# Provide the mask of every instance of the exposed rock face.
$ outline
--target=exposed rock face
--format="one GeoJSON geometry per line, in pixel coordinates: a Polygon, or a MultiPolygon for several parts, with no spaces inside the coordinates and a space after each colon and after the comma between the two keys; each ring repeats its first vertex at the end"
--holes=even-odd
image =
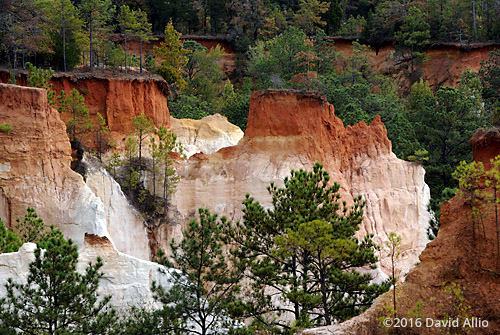
{"type": "MultiPolygon", "coordinates": [[[[160,76],[142,77],[109,77],[87,74],[71,74],[59,73],[54,75],[51,81],[54,90],[58,93],[63,90],[67,93],[76,88],[84,97],[86,106],[89,110],[91,117],[95,117],[98,112],[104,117],[111,132],[123,135],[132,130],[131,118],[143,114],[153,119],[155,126],[170,127],[170,115],[167,105],[167,97],[170,91],[167,84],[160,76]]],[[[8,72],[0,70],[0,81],[6,83],[9,78],[8,72]]],[[[21,73],[20,83],[26,84],[25,73],[21,73]]],[[[64,120],[68,119],[70,115],[63,115],[64,120]]]]}
{"type": "MultiPolygon", "coordinates": [[[[178,171],[181,178],[178,188],[172,199],[171,222],[178,224],[161,227],[158,240],[164,240],[163,249],[172,237],[179,239],[182,228],[199,207],[206,207],[233,220],[239,220],[241,216],[241,203],[248,192],[265,206],[270,206],[271,199],[266,188],[272,180],[282,185],[283,178],[289,174],[291,169],[311,169],[316,161],[323,163],[333,180],[340,182],[342,197],[349,202],[360,193],[367,201],[364,223],[359,234],[373,233],[377,243],[382,244],[389,232],[395,231],[403,236],[403,248],[404,268],[408,269],[414,265],[427,240],[425,232],[430,217],[426,209],[429,198],[429,190],[424,181],[424,170],[420,165],[399,160],[391,152],[391,144],[386,135],[386,129],[378,117],[368,127],[364,122],[345,129],[340,119],[334,116],[334,107],[316,95],[282,91],[255,92],[252,97],[247,129],[243,138],[236,146],[224,148],[211,155],[198,154],[183,162],[179,162],[178,171]]],[[[384,259],[382,265],[387,266],[384,259]]]]}
{"type": "Polygon", "coordinates": [[[71,236],[81,236],[75,240],[81,244],[88,224],[92,224],[94,229],[89,232],[103,234],[105,229],[102,205],[85,185],[81,177],[70,169],[71,149],[65,130],[65,125],[60,119],[58,113],[48,105],[46,90],[0,84],[0,123],[10,124],[13,129],[10,134],[0,133],[0,163],[4,167],[1,178],[1,186],[4,206],[0,211],[4,220],[12,225],[16,218],[22,218],[28,206],[34,207],[38,214],[48,222],[62,228],[65,233],[72,231],[71,236]],[[85,216],[81,217],[84,212],[87,212],[85,216]]]}
{"type": "MultiPolygon", "coordinates": [[[[472,308],[466,312],[468,316],[488,320],[488,326],[470,328],[470,334],[498,334],[500,330],[500,284],[498,277],[500,270],[500,259],[497,253],[497,229],[493,205],[480,225],[476,223],[476,241],[473,237],[470,203],[457,195],[452,199],[443,203],[441,207],[441,226],[437,238],[429,244],[420,256],[421,263],[409,273],[404,283],[397,288],[398,315],[407,316],[410,309],[415,308],[416,301],[424,302],[422,314],[424,318],[437,319],[446,318],[442,313],[451,311],[459,304],[450,300],[442,291],[442,284],[458,283],[463,289],[464,305],[472,308]]],[[[373,306],[363,314],[339,325],[306,330],[298,333],[303,335],[336,334],[367,334],[386,334],[386,331],[378,326],[380,316],[384,315],[384,306],[392,305],[392,292],[388,292],[377,299],[373,306]]],[[[483,162],[486,168],[491,168],[489,161],[500,154],[500,133],[498,129],[479,129],[469,141],[474,153],[474,160],[483,162]]],[[[413,330],[412,334],[435,334],[438,329],[422,327],[413,330]]],[[[482,189],[492,194],[493,190],[482,189]]],[[[402,329],[403,333],[410,329],[402,329]]]]}
{"type": "Polygon", "coordinates": [[[144,226],[134,212],[127,208],[127,202],[119,188],[105,171],[93,171],[89,175],[89,187],[80,175],[70,169],[71,149],[64,125],[57,111],[51,108],[47,102],[47,90],[0,84],[0,123],[10,124],[13,129],[10,134],[0,133],[0,216],[10,227],[15,223],[15,219],[24,217],[27,207],[33,207],[47,224],[53,224],[62,230],[66,237],[70,237],[81,247],[85,232],[109,237],[112,241],[116,237],[118,250],[149,260],[149,249],[144,226]],[[131,237],[126,236],[129,224],[131,237]]]}
{"type": "MultiPolygon", "coordinates": [[[[79,257],[77,270],[83,273],[89,262],[95,263],[98,256],[104,261],[101,271],[105,274],[99,285],[98,292],[101,297],[111,295],[110,305],[119,310],[125,310],[132,306],[155,308],[160,306],[153,298],[151,287],[153,281],[165,288],[170,288],[170,277],[167,271],[172,271],[158,264],[136,258],[122,253],[116,250],[107,238],[94,235],[86,235],[84,245],[79,251],[79,257]]],[[[25,282],[29,271],[29,264],[35,259],[34,252],[36,245],[32,243],[26,243],[16,252],[12,253],[0,254],[0,282],[5,283],[8,278],[13,278],[15,282],[25,282]]],[[[0,284],[0,297],[4,297],[6,293],[5,286],[0,284]]]]}
{"type": "MultiPolygon", "coordinates": [[[[429,82],[431,88],[437,90],[441,85],[456,86],[459,81],[461,73],[468,68],[476,72],[479,70],[481,61],[486,61],[489,56],[489,52],[500,46],[498,45],[473,45],[468,48],[464,46],[461,47],[457,44],[436,44],[428,44],[426,51],[428,61],[422,64],[422,75],[423,79],[429,82]]],[[[369,47],[367,51],[368,57],[368,61],[376,71],[395,78],[400,89],[404,91],[409,91],[410,87],[410,78],[408,74],[409,67],[408,63],[396,64],[394,57],[395,49],[393,45],[386,45],[379,48],[369,47]]],[[[343,52],[345,57],[352,55],[352,41],[340,39],[334,39],[333,44],[339,51],[343,52]]]]}
{"type": "Polygon", "coordinates": [[[115,247],[122,252],[146,260],[150,260],[150,251],[148,237],[144,220],[135,209],[134,210],[123,193],[120,186],[101,165],[96,158],[86,155],[83,161],[86,165],[86,184],[97,198],[102,201],[107,225],[107,229],[115,247]]]}
{"type": "Polygon", "coordinates": [[[171,126],[170,130],[177,135],[177,141],[183,145],[184,153],[187,158],[197,153],[201,153],[210,154],[215,152],[224,147],[236,145],[243,136],[243,130],[227,121],[227,118],[219,114],[216,114],[205,117],[201,120],[181,119],[171,118],[171,126]]]}
{"type": "Polygon", "coordinates": [[[168,87],[165,81],[156,77],[152,79],[142,78],[110,78],[97,76],[85,77],[81,77],[77,75],[68,76],[64,75],[57,75],[51,80],[54,89],[58,92],[61,90],[68,92],[75,88],[84,93],[89,92],[85,95],[85,103],[91,115],[95,115],[99,111],[106,120],[110,131],[124,134],[132,130],[131,118],[140,115],[144,113],[148,118],[152,118],[157,127],[163,126],[169,128],[170,120],[170,115],[167,106],[168,87]]]}

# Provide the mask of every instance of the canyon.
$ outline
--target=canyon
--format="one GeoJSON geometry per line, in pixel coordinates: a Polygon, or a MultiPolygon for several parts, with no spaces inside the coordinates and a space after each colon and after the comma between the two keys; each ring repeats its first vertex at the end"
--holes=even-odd
{"type": "MultiPolygon", "coordinates": [[[[460,75],[468,68],[475,72],[479,70],[481,61],[486,61],[489,57],[488,53],[498,47],[498,44],[488,44],[480,43],[468,45],[449,43],[429,43],[425,49],[427,61],[422,64],[420,72],[423,79],[428,82],[432,90],[437,90],[441,85],[454,86],[459,82],[460,75]]],[[[366,53],[367,59],[373,70],[395,79],[401,91],[408,92],[410,88],[409,68],[407,63],[399,64],[394,58],[395,46],[389,43],[378,47],[367,46],[366,53]]],[[[219,62],[224,72],[228,76],[237,69],[238,56],[230,44],[225,40],[207,36],[196,36],[184,35],[183,40],[193,40],[210,49],[218,45],[224,50],[224,55],[219,62]]],[[[332,37],[328,40],[335,49],[343,54],[344,59],[353,54],[353,39],[338,37],[332,37]]],[[[143,45],[143,53],[152,52],[152,48],[162,43],[162,37],[157,40],[143,45]]],[[[129,41],[129,51],[139,57],[139,43],[135,41],[129,41]]],[[[338,61],[338,66],[343,67],[342,61],[338,61]]]]}
{"type": "MultiPolygon", "coordinates": [[[[93,157],[85,155],[82,162],[86,167],[83,176],[70,169],[71,147],[65,132],[65,126],[58,113],[48,105],[46,90],[0,84],[0,123],[12,124],[13,130],[10,134],[0,133],[0,168],[1,187],[0,214],[8,226],[13,226],[16,218],[22,218],[27,207],[32,206],[47,224],[53,224],[74,240],[80,248],[100,248],[98,243],[85,247],[85,233],[107,237],[106,250],[125,254],[148,267],[153,242],[166,249],[171,238],[179,238],[183,229],[199,207],[206,207],[236,222],[241,216],[241,202],[248,192],[265,206],[271,205],[266,187],[272,180],[282,185],[283,178],[289,174],[291,169],[310,169],[316,161],[322,162],[334,180],[342,184],[341,195],[349,204],[354,196],[361,194],[367,202],[363,224],[359,232],[360,236],[371,233],[376,234],[376,242],[382,245],[391,230],[403,235],[403,257],[406,271],[411,268],[427,242],[425,231],[429,217],[426,207],[430,192],[424,181],[424,170],[419,164],[398,160],[391,151],[391,144],[382,123],[378,117],[369,125],[362,123],[346,129],[334,113],[334,107],[323,98],[313,94],[291,91],[263,91],[253,93],[247,131],[243,137],[220,116],[213,116],[207,121],[171,120],[166,107],[161,113],[151,114],[155,124],[172,124],[173,129],[184,129],[185,133],[178,138],[186,143],[200,144],[203,148],[194,148],[196,153],[188,159],[176,158],[176,168],[181,179],[177,191],[172,197],[166,222],[156,227],[152,236],[148,232],[148,225],[128,203],[119,186],[93,157]],[[204,142],[196,142],[192,137],[219,142],[214,148],[204,142]],[[232,140],[219,141],[226,130],[232,140]],[[236,144],[211,153],[219,147],[232,144],[236,144]]],[[[379,282],[387,277],[388,264],[386,254],[380,253],[382,271],[375,273],[379,282]]],[[[110,267],[120,268],[121,263],[109,257],[110,267]]],[[[115,128],[115,133],[127,136],[116,129],[126,129],[126,125],[115,128]]],[[[120,117],[130,119],[134,114],[127,116],[124,111],[120,117]]]]}
{"type": "MultiPolygon", "coordinates": [[[[418,315],[423,320],[427,319],[438,320],[446,319],[446,312],[454,318],[459,316],[458,308],[470,307],[465,313],[461,312],[460,325],[464,322],[465,314],[470,319],[486,320],[486,323],[479,323],[467,330],[472,334],[497,334],[500,327],[500,285],[498,278],[500,271],[500,257],[497,253],[497,229],[494,209],[487,210],[479,228],[479,235],[474,240],[470,202],[457,195],[441,205],[441,226],[437,238],[429,243],[419,258],[421,263],[409,272],[404,283],[397,286],[396,297],[398,308],[398,316],[404,318],[416,318],[414,313],[417,302],[421,302],[422,306],[418,315]],[[443,287],[452,285],[454,283],[460,286],[461,294],[443,292],[443,287]]],[[[393,292],[390,291],[376,299],[372,306],[364,313],[341,324],[300,331],[300,335],[340,334],[351,335],[371,335],[386,334],[390,330],[381,326],[381,319],[391,316],[386,307],[393,305],[393,292]]],[[[483,163],[486,169],[491,169],[490,160],[500,155],[500,130],[496,129],[478,129],[469,143],[473,151],[475,161],[483,163]]],[[[406,334],[436,334],[436,327],[416,327],[401,329],[406,334]]],[[[486,191],[490,194],[494,191],[483,185],[481,191],[486,191]]]]}
{"type": "MultiPolygon", "coordinates": [[[[176,167],[181,181],[172,197],[168,220],[169,224],[158,227],[156,234],[162,248],[167,247],[166,242],[171,238],[179,239],[183,228],[194,215],[197,208],[204,207],[235,222],[241,219],[241,203],[248,193],[268,209],[271,204],[271,198],[266,189],[271,181],[282,187],[284,177],[289,175],[292,169],[311,169],[315,162],[320,162],[330,174],[332,181],[340,183],[342,200],[352,203],[352,198],[361,195],[367,203],[359,235],[374,234],[376,243],[383,246],[389,233],[393,231],[402,235],[403,247],[404,271],[408,271],[418,260],[418,256],[427,242],[426,229],[430,216],[427,210],[429,190],[424,181],[424,171],[420,164],[399,160],[391,151],[391,144],[386,135],[386,129],[378,117],[369,125],[362,123],[344,128],[341,120],[334,115],[334,107],[318,95],[293,91],[259,91],[252,94],[247,128],[243,137],[235,146],[224,148],[212,154],[197,154],[186,160],[179,160],[176,167]]],[[[379,280],[386,278],[388,267],[386,255],[383,251],[380,255],[383,272],[379,272],[379,280]]]]}

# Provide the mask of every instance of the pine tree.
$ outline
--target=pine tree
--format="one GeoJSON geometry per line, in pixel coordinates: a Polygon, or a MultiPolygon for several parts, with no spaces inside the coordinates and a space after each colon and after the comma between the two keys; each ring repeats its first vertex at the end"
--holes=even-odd
{"type": "MultiPolygon", "coordinates": [[[[302,170],[296,171],[292,170],[291,176],[284,179],[284,188],[279,188],[273,183],[267,188],[273,200],[271,209],[264,209],[261,204],[247,195],[243,203],[243,220],[236,228],[233,239],[238,246],[233,253],[249,269],[250,291],[246,292],[247,298],[246,312],[260,323],[270,325],[264,316],[271,310],[278,315],[290,312],[296,325],[309,326],[311,321],[321,324],[344,320],[358,313],[369,304],[382,289],[377,286],[369,286],[370,276],[359,274],[353,268],[364,265],[373,265],[376,259],[373,253],[375,247],[369,237],[359,244],[354,235],[359,228],[365,203],[360,197],[355,197],[353,206],[348,206],[344,200],[340,204],[339,184],[335,183],[331,184],[329,175],[320,164],[316,163],[312,172],[302,170]],[[284,304],[277,304],[267,292],[273,292],[284,304]],[[318,227],[327,241],[322,241],[317,234],[318,227]],[[316,320],[314,315],[319,308],[324,310],[316,320]],[[320,292],[321,283],[323,281],[325,292],[320,292]],[[338,254],[344,248],[349,251],[338,254]]],[[[289,324],[277,322],[283,328],[290,328],[289,324]]]]}
{"type": "Polygon", "coordinates": [[[139,146],[139,170],[143,169],[142,168],[142,145],[144,140],[148,138],[155,128],[152,119],[148,119],[144,113],[140,115],[132,118],[132,124],[137,141],[136,142],[139,146]]]}
{"type": "Polygon", "coordinates": [[[300,9],[294,16],[294,22],[295,26],[305,32],[308,36],[312,36],[317,27],[323,27],[327,25],[327,22],[322,20],[322,16],[329,10],[330,5],[326,2],[322,2],[319,0],[300,0],[300,9]]]}
{"type": "Polygon", "coordinates": [[[182,154],[182,145],[178,142],[175,134],[170,132],[165,127],[160,127],[158,133],[159,139],[157,156],[162,165],[162,179],[161,179],[163,199],[163,214],[167,215],[168,197],[175,192],[175,190],[179,181],[179,177],[176,172],[173,160],[170,156],[170,152],[177,152],[182,154]]]}
{"type": "Polygon", "coordinates": [[[85,105],[85,99],[76,89],[72,89],[69,94],[65,94],[64,90],[61,91],[58,97],[58,110],[62,113],[66,112],[71,114],[71,118],[67,122],[67,131],[71,141],[82,141],[85,136],[91,128],[91,124],[88,110],[85,105]]]}
{"type": "Polygon", "coordinates": [[[236,295],[240,288],[240,282],[243,276],[242,271],[230,263],[224,249],[228,240],[224,232],[232,228],[230,222],[224,217],[218,219],[216,214],[212,214],[206,209],[199,209],[199,221],[191,221],[188,228],[184,231],[182,241],[178,244],[172,241],[172,263],[162,253],[160,263],[179,270],[169,271],[172,278],[172,286],[167,289],[153,283],[153,289],[156,299],[163,303],[162,315],[166,318],[173,334],[195,334],[199,335],[216,334],[222,334],[224,330],[233,326],[235,322],[229,317],[228,312],[236,309],[240,305],[236,295]]]}
{"type": "Polygon", "coordinates": [[[68,50],[68,46],[75,48],[78,53],[79,49],[79,45],[85,39],[83,35],[83,21],[77,7],[69,0],[58,0],[56,1],[47,3],[45,11],[47,14],[47,18],[52,35],[52,39],[56,45],[61,45],[62,61],[62,68],[65,72],[72,69],[79,57],[74,57],[74,51],[68,50]],[[68,57],[70,55],[73,57],[68,57]]]}
{"type": "Polygon", "coordinates": [[[137,152],[137,143],[134,138],[130,137],[126,139],[125,147],[126,153],[126,157],[128,161],[128,171],[124,185],[128,191],[129,197],[132,198],[133,193],[136,189],[139,182],[139,178],[140,176],[138,172],[134,169],[133,165],[133,161],[136,156],[137,152]]]}
{"type": "Polygon", "coordinates": [[[120,6],[120,11],[117,18],[118,20],[119,26],[123,34],[124,38],[125,65],[125,74],[128,70],[127,55],[127,40],[129,36],[134,34],[139,28],[137,20],[136,12],[131,10],[129,6],[125,5],[120,6]]]}
{"type": "Polygon", "coordinates": [[[387,248],[389,249],[389,254],[391,261],[391,273],[390,280],[393,287],[393,309],[396,316],[397,316],[396,285],[397,286],[399,279],[400,270],[397,270],[396,263],[399,258],[401,253],[400,248],[401,250],[401,245],[402,237],[391,231],[388,236],[388,241],[385,243],[387,248]]]}
{"type": "Polygon", "coordinates": [[[142,75],[143,67],[143,42],[147,42],[157,39],[153,37],[152,30],[152,24],[148,20],[147,13],[139,9],[135,12],[137,21],[137,28],[135,31],[135,36],[139,38],[140,54],[140,72],[142,75]]]}
{"type": "Polygon", "coordinates": [[[176,85],[180,88],[184,88],[187,83],[182,76],[184,72],[183,67],[188,63],[188,59],[187,55],[189,51],[183,47],[182,41],[180,40],[181,34],[175,30],[171,21],[165,28],[165,40],[161,43],[159,47],[155,47],[154,50],[155,55],[163,61],[156,70],[169,84],[176,85]]]}
{"type": "Polygon", "coordinates": [[[427,44],[430,36],[430,27],[426,20],[427,16],[419,9],[415,7],[410,7],[401,27],[401,31],[398,31],[394,36],[398,41],[396,48],[401,54],[402,62],[410,62],[411,67],[410,72],[410,82],[412,85],[415,81],[415,69],[416,65],[425,61],[426,59],[426,55],[422,48],[427,44]]]}
{"type": "Polygon", "coordinates": [[[122,166],[123,164],[123,162],[119,153],[115,152],[112,155],[107,167],[109,169],[108,170],[112,172],[112,176],[116,179],[117,175],[116,174],[116,169],[122,166]]]}
{"type": "Polygon", "coordinates": [[[101,159],[101,155],[103,151],[103,143],[104,139],[103,137],[107,135],[109,132],[109,128],[106,124],[106,121],[99,111],[97,114],[97,119],[91,122],[91,126],[90,127],[91,131],[95,136],[95,146],[98,158],[101,159]]]}
{"type": "Polygon", "coordinates": [[[99,257],[95,264],[90,263],[85,270],[85,274],[81,274],[76,271],[78,256],[77,248],[71,240],[66,240],[59,234],[51,237],[35,249],[35,260],[29,265],[29,272],[26,283],[17,283],[10,278],[5,285],[7,293],[5,298],[0,300],[0,325],[6,330],[23,334],[53,335],[60,334],[109,334],[116,313],[108,307],[110,296],[99,299],[97,292],[99,280],[103,275],[99,271],[103,263],[99,257]]]}
{"type": "Polygon", "coordinates": [[[22,244],[18,234],[7,228],[4,223],[0,217],[0,253],[16,252],[22,244]]]}
{"type": "Polygon", "coordinates": [[[47,89],[47,98],[50,105],[55,106],[56,103],[55,98],[56,92],[51,90],[52,84],[49,82],[53,75],[55,71],[50,68],[47,70],[40,69],[35,66],[29,62],[27,62],[26,65],[28,72],[27,80],[30,87],[43,88],[47,89]]]}
{"type": "Polygon", "coordinates": [[[112,0],[83,0],[80,5],[80,9],[83,15],[89,34],[89,43],[90,47],[89,60],[90,71],[92,72],[94,67],[96,50],[95,49],[95,45],[96,39],[100,38],[105,32],[112,27],[108,24],[115,12],[115,8],[112,4],[112,0]]]}

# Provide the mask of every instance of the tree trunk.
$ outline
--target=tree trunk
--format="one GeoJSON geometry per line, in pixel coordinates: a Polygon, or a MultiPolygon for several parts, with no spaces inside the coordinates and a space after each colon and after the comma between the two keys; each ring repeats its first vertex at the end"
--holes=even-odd
{"type": "Polygon", "coordinates": [[[90,72],[94,71],[93,70],[93,33],[92,24],[92,20],[91,18],[89,23],[90,45],[90,56],[89,54],[90,62],[90,72]]]}
{"type": "Polygon", "coordinates": [[[128,73],[127,68],[127,38],[126,29],[124,33],[125,51],[125,73],[128,73]]]}
{"type": "Polygon", "coordinates": [[[139,39],[140,49],[140,74],[142,74],[142,39],[139,39]]]}
{"type": "Polygon", "coordinates": [[[473,26],[474,38],[474,42],[476,42],[477,38],[477,34],[476,19],[476,15],[475,0],[472,0],[473,8],[472,13],[473,11],[473,26]]]}
{"type": "Polygon", "coordinates": [[[495,218],[496,228],[497,248],[497,268],[500,262],[500,235],[499,231],[498,214],[498,210],[497,193],[496,184],[495,187],[494,191],[495,211],[495,218]]]}
{"type": "Polygon", "coordinates": [[[331,320],[328,306],[327,297],[326,284],[325,271],[324,267],[321,264],[321,260],[320,258],[318,265],[319,263],[320,276],[320,280],[322,299],[324,313],[324,317],[326,325],[330,325],[331,324],[331,320]]]}
{"type": "Polygon", "coordinates": [[[393,283],[393,305],[395,316],[397,316],[397,312],[396,293],[396,282],[395,271],[395,267],[394,252],[395,254],[394,245],[393,248],[391,256],[392,273],[393,283]]]}
{"type": "Polygon", "coordinates": [[[142,137],[142,128],[139,133],[139,171],[143,170],[142,169],[142,137]]]}
{"type": "MultiPolygon", "coordinates": [[[[293,255],[292,260],[293,273],[294,279],[292,288],[298,290],[297,275],[297,259],[296,255],[293,255]]],[[[300,307],[298,302],[296,300],[294,303],[294,313],[295,319],[297,322],[300,318],[300,307]]]]}
{"type": "Polygon", "coordinates": [[[62,36],[63,42],[63,64],[64,72],[67,72],[66,57],[66,38],[65,19],[65,14],[64,1],[66,0],[62,0],[62,36]]]}

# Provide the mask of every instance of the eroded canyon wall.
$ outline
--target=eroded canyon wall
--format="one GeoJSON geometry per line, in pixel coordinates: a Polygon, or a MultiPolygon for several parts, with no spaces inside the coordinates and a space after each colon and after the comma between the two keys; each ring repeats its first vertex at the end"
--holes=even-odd
{"type": "MultiPolygon", "coordinates": [[[[182,229],[194,215],[197,208],[206,207],[234,221],[241,219],[241,203],[248,192],[265,206],[270,206],[270,197],[266,188],[272,180],[282,186],[283,178],[290,174],[291,169],[311,169],[315,162],[322,162],[334,181],[340,182],[342,197],[349,202],[360,193],[366,201],[365,218],[360,234],[375,233],[375,241],[381,245],[387,238],[388,233],[393,231],[403,235],[403,257],[406,271],[415,264],[427,241],[426,233],[429,217],[426,207],[429,199],[429,190],[424,181],[424,169],[418,164],[398,160],[391,151],[391,144],[386,135],[386,129],[378,117],[369,125],[362,123],[344,128],[341,120],[334,115],[334,108],[325,99],[315,95],[286,91],[262,91],[252,94],[248,126],[244,136],[236,146],[224,148],[210,155],[197,154],[185,161],[179,161],[177,169],[180,177],[180,183],[173,197],[168,225],[161,226],[157,233],[164,249],[172,236],[179,240],[182,229]]],[[[381,264],[387,269],[385,256],[381,264]]]]}
{"type": "Polygon", "coordinates": [[[239,127],[228,122],[227,118],[217,113],[213,115],[207,116],[200,120],[184,119],[179,119],[171,118],[171,125],[170,130],[177,135],[177,141],[183,145],[183,153],[187,158],[197,153],[211,154],[225,147],[236,145],[243,136],[243,132],[239,127]]]}
{"type": "MultiPolygon", "coordinates": [[[[170,270],[158,264],[133,257],[117,251],[107,238],[94,235],[87,234],[82,247],[79,251],[77,271],[83,273],[90,262],[95,263],[98,256],[102,258],[103,264],[100,270],[104,275],[99,284],[97,292],[100,297],[111,296],[110,305],[120,312],[129,309],[132,305],[147,308],[158,308],[162,305],[154,300],[151,288],[153,281],[168,290],[171,284],[170,270]]],[[[26,243],[17,252],[0,254],[0,282],[5,283],[9,277],[18,283],[25,282],[29,272],[29,264],[35,259],[34,252],[36,245],[32,243],[26,243]]],[[[0,298],[6,295],[5,285],[0,285],[0,298]]]]}
{"type": "Polygon", "coordinates": [[[101,168],[96,168],[89,172],[88,185],[81,176],[70,169],[71,155],[71,148],[64,123],[60,119],[59,113],[48,104],[46,90],[12,85],[0,84],[0,124],[10,124],[13,130],[9,133],[0,132],[0,216],[10,226],[14,226],[16,218],[23,218],[27,207],[33,207],[48,225],[52,224],[61,229],[66,236],[72,238],[79,246],[83,245],[84,234],[89,233],[109,237],[120,251],[145,259],[149,259],[150,253],[145,225],[143,221],[132,209],[128,208],[128,203],[116,182],[101,168]]]}
{"type": "MultiPolygon", "coordinates": [[[[404,328],[399,329],[401,334],[434,334],[449,331],[459,334],[500,334],[500,282],[498,278],[500,271],[500,256],[497,252],[498,242],[497,238],[498,228],[495,216],[495,207],[493,202],[482,208],[482,219],[473,226],[470,201],[457,196],[443,203],[441,207],[440,229],[437,238],[428,244],[420,256],[421,263],[408,273],[405,282],[397,287],[396,296],[399,317],[408,318],[420,317],[424,322],[424,327],[404,328]],[[453,320],[460,315],[459,326],[463,325],[467,316],[470,322],[473,317],[484,322],[474,324],[471,328],[452,327],[448,329],[425,325],[426,319],[435,320],[445,320],[451,316],[453,320]],[[462,292],[455,294],[447,294],[443,292],[443,286],[449,286],[453,283],[458,284],[462,292]],[[417,302],[422,302],[420,314],[411,314],[411,310],[415,310],[417,302]]],[[[300,335],[318,335],[322,334],[345,335],[381,335],[395,329],[386,329],[380,325],[380,320],[391,315],[384,307],[393,305],[393,291],[380,296],[365,313],[341,324],[300,331],[300,335]]],[[[500,130],[496,129],[478,129],[469,142],[473,150],[475,161],[483,162],[487,170],[491,168],[490,160],[500,155],[500,130]]],[[[492,195],[494,191],[482,184],[477,194],[486,193],[492,195]]],[[[483,201],[487,201],[488,196],[480,195],[483,201]]]]}
{"type": "MultiPolygon", "coordinates": [[[[156,75],[137,77],[132,76],[126,77],[117,77],[94,74],[58,73],[51,78],[52,89],[58,94],[62,89],[67,93],[76,88],[84,97],[86,106],[89,110],[91,117],[95,117],[98,112],[104,117],[109,128],[117,136],[124,135],[132,130],[131,118],[143,114],[152,119],[156,127],[170,127],[170,115],[167,105],[167,97],[169,93],[168,84],[160,77],[156,75]]],[[[0,70],[0,81],[6,83],[9,78],[8,70],[0,70]]],[[[19,83],[26,86],[26,72],[19,70],[19,83]]],[[[63,120],[67,120],[71,116],[63,114],[63,120]]]]}

